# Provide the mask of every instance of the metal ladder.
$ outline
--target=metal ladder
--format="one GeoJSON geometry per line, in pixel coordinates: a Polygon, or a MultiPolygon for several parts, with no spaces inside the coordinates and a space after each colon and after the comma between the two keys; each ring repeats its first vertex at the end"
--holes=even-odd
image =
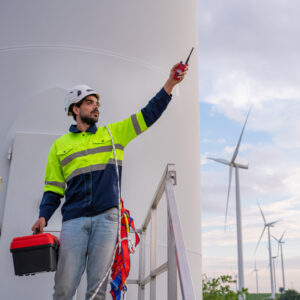
{"type": "Polygon", "coordinates": [[[156,277],[166,271],[168,272],[168,300],[177,300],[177,270],[178,272],[182,298],[184,300],[192,300],[196,299],[193,288],[191,276],[184,244],[183,235],[178,214],[173,186],[177,184],[175,164],[168,164],[165,170],[143,224],[141,229],[138,230],[140,234],[139,267],[139,276],[138,280],[127,280],[127,284],[138,284],[138,300],[145,300],[145,286],[150,283],[150,300],[156,300],[156,277]],[[157,207],[164,192],[166,192],[168,217],[168,241],[167,245],[168,251],[167,261],[158,267],[156,267],[156,253],[157,231],[157,207]],[[149,224],[151,219],[150,253],[150,274],[145,277],[145,253],[146,231],[149,224]]]}

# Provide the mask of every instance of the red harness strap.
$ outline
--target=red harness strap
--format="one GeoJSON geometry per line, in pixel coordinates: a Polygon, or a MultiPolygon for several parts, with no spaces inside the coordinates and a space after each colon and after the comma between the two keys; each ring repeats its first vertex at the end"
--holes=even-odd
{"type": "Polygon", "coordinates": [[[113,300],[120,300],[122,292],[124,298],[127,290],[126,284],[126,280],[129,274],[130,270],[130,254],[134,253],[135,247],[139,244],[140,239],[135,229],[134,222],[130,215],[129,210],[125,209],[123,201],[121,198],[121,231],[120,235],[121,237],[121,244],[118,245],[115,256],[111,275],[112,279],[110,292],[112,296],[113,300]],[[133,245],[131,241],[129,235],[130,229],[131,227],[135,234],[135,244],[133,245]],[[121,247],[118,246],[121,245],[121,247]]]}

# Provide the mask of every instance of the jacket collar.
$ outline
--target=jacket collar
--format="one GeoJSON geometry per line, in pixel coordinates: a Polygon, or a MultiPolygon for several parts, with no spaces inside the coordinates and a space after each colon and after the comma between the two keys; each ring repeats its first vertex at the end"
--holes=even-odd
{"type": "MultiPolygon", "coordinates": [[[[81,131],[76,127],[77,126],[73,124],[73,125],[70,126],[69,131],[73,133],[81,133],[81,131]]],[[[86,132],[90,132],[94,134],[97,132],[97,127],[95,124],[91,126],[86,130],[86,132]]]]}

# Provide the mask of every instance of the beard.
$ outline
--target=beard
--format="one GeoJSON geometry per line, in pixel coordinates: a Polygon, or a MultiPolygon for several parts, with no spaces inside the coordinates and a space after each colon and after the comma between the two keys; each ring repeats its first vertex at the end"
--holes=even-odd
{"type": "MultiPolygon", "coordinates": [[[[98,119],[98,117],[83,115],[80,113],[80,118],[82,122],[87,124],[91,126],[92,126],[97,123],[98,119]]],[[[91,116],[94,112],[94,111],[91,114],[91,116]]]]}

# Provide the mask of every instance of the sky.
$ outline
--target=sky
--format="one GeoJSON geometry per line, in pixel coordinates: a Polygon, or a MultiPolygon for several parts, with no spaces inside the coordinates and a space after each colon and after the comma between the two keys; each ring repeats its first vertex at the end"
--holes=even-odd
{"type": "MultiPolygon", "coordinates": [[[[300,291],[300,126],[299,118],[300,112],[300,2],[289,0],[238,1],[234,0],[198,1],[199,17],[199,62],[201,157],[201,193],[203,213],[202,218],[203,272],[210,277],[225,274],[236,275],[237,271],[236,223],[235,214],[235,182],[233,177],[230,196],[226,232],[224,231],[225,215],[229,170],[227,166],[207,159],[207,157],[215,157],[230,160],[240,135],[248,110],[252,107],[236,162],[250,165],[248,170],[240,170],[240,177],[245,286],[252,292],[256,291],[255,275],[253,272],[255,259],[258,271],[259,285],[259,292],[270,292],[270,277],[268,263],[267,234],[265,233],[255,255],[255,249],[263,228],[263,220],[257,204],[259,201],[267,222],[280,220],[271,230],[271,234],[278,238],[285,232],[283,250],[285,268],[286,288],[292,288],[300,291]]],[[[277,290],[282,285],[281,264],[279,256],[275,261],[277,290]]],[[[278,244],[272,238],[272,253],[275,257],[278,252],[278,244]]]]}

